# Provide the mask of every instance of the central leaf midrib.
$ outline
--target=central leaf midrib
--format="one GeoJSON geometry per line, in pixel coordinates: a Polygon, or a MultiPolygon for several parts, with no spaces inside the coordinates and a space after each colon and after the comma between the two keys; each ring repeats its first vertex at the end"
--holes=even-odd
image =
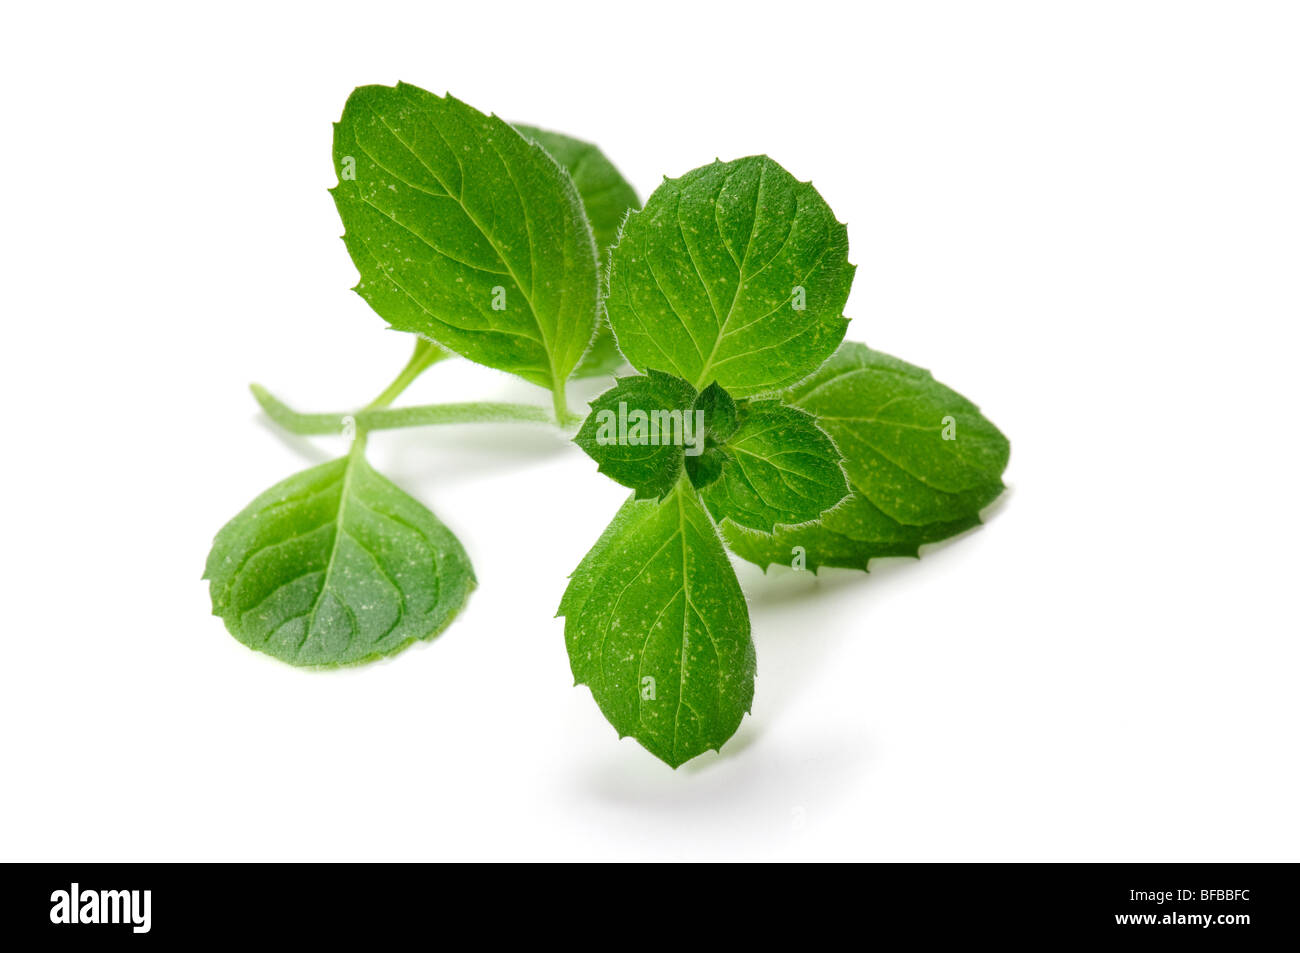
{"type": "Polygon", "coordinates": [[[763,161],[760,165],[760,176],[758,185],[755,191],[754,209],[750,232],[738,270],[737,284],[727,313],[719,330],[710,354],[706,360],[695,384],[697,390],[703,388],[707,382],[707,377],[739,300],[745,279],[744,270],[748,260],[757,228],[762,191],[768,163],[763,161]]]}
{"type": "MultiPolygon", "coordinates": [[[[354,442],[345,466],[340,494],[339,506],[335,521],[335,534],[330,553],[324,564],[322,585],[314,600],[308,615],[303,637],[296,648],[300,652],[310,638],[321,603],[326,593],[332,591],[330,581],[335,561],[343,534],[343,526],[354,466],[360,457],[359,449],[364,446],[364,436],[358,436],[354,442]]],[[[360,634],[359,624],[344,600],[335,593],[340,602],[349,612],[353,620],[354,637],[360,634]]]]}
{"type": "Polygon", "coordinates": [[[673,738],[673,753],[676,758],[678,747],[680,714],[684,699],[686,672],[686,659],[691,603],[688,573],[686,522],[684,509],[682,484],[679,483],[676,492],[678,511],[678,534],[681,540],[682,568],[682,590],[684,599],[682,617],[681,646],[679,656],[679,690],[677,707],[674,715],[673,738]]]}

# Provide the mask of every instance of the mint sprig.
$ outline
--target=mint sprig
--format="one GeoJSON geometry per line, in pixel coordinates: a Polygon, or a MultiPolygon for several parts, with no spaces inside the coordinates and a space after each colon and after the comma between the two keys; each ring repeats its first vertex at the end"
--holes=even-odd
{"type": "Polygon", "coordinates": [[[465,548],[431,511],[370,467],[364,453],[372,433],[427,425],[524,423],[573,428],[565,387],[569,378],[633,368],[593,401],[573,438],[605,474],[633,491],[568,580],[559,608],[572,671],[613,726],[673,767],[726,743],[753,705],[756,665],[748,607],[726,550],[761,567],[866,569],[875,557],[918,555],[921,546],[969,530],[1002,490],[1010,444],[975,405],[916,366],[843,339],[852,276],[846,229],[816,190],[764,155],[712,163],[660,184],[643,208],[626,180],[595,144],[480,112],[455,99],[401,84],[357,88],[334,129],[335,200],[360,280],[355,289],[390,326],[416,336],[409,364],[370,404],[349,412],[300,412],[257,384],[252,393],[271,421],[296,434],[351,436],[345,455],[291,476],[259,496],[219,531],[206,564],[213,609],[237,640],[292,664],[328,667],[367,662],[439,634],[460,612],[476,582],[465,548]],[[404,407],[393,403],[420,374],[454,354],[516,375],[550,392],[549,406],[471,401],[404,407]]]}

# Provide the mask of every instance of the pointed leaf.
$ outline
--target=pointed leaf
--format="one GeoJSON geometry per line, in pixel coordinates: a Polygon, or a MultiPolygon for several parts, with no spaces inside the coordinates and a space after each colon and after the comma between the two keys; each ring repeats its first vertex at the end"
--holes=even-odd
{"type": "Polygon", "coordinates": [[[353,91],[335,128],[334,157],[339,184],[331,191],[346,229],[344,240],[362,277],[355,290],[396,329],[419,333],[472,360],[513,373],[557,392],[590,345],[596,326],[596,261],[594,241],[578,193],[569,175],[544,150],[497,117],[485,115],[450,96],[439,97],[406,83],[396,87],[366,86],[353,91]]]}
{"type": "Polygon", "coordinates": [[[728,392],[715,382],[702,390],[696,400],[695,407],[704,412],[704,420],[708,435],[716,444],[724,444],[734,434],[739,422],[737,404],[728,392]]]}
{"type": "Polygon", "coordinates": [[[709,749],[718,749],[735,732],[752,703],[756,665],[746,605],[734,573],[714,527],[689,484],[682,483],[660,503],[629,500],[574,573],[561,605],[567,646],[576,683],[589,685],[597,704],[622,737],[630,735],[673,768],[709,749]]]}
{"type": "Polygon", "coordinates": [[[799,407],[815,412],[820,425],[836,440],[854,494],[812,526],[781,530],[768,537],[728,525],[723,530],[732,552],[758,565],[783,564],[816,569],[823,565],[866,570],[870,559],[885,556],[918,556],[920,546],[956,535],[980,523],[979,511],[999,495],[1010,448],[1004,436],[967,400],[938,382],[926,371],[856,343],[846,343],[824,367],[784,395],[799,407]]]}
{"type": "Polygon", "coordinates": [[[715,382],[700,393],[695,402],[695,408],[702,413],[705,427],[705,438],[703,451],[697,455],[689,455],[686,459],[686,472],[691,483],[699,491],[720,479],[728,456],[723,446],[738,427],[738,412],[737,405],[730,395],[715,382]]]}
{"type": "Polygon", "coordinates": [[[327,666],[363,662],[397,653],[415,640],[435,637],[459,613],[476,582],[468,558],[458,540],[432,513],[370,467],[357,447],[349,456],[300,472],[261,494],[217,533],[206,567],[214,613],[223,618],[229,631],[242,643],[295,665],[327,666]]]}
{"type": "Polygon", "coordinates": [[[857,343],[846,343],[827,364],[787,393],[787,402],[813,413],[841,451],[849,477],[869,501],[897,521],[910,525],[967,519],[993,500],[1004,489],[1001,477],[1009,457],[1009,442],[972,402],[935,380],[929,372],[857,343]]]}
{"type": "Polygon", "coordinates": [[[810,183],[801,183],[768,157],[758,156],[701,167],[676,180],[665,179],[640,212],[631,214],[611,255],[605,309],[624,356],[638,369],[656,367],[679,375],[699,389],[715,380],[736,399],[775,391],[804,378],[828,358],[843,337],[847,322],[842,316],[852,279],[846,230],[810,183]]]}

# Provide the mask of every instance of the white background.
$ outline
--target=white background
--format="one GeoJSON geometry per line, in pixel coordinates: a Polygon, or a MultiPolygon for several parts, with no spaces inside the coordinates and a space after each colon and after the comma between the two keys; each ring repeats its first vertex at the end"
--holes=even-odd
{"type": "MultiPolygon", "coordinates": [[[[741,858],[1299,860],[1296,332],[1300,309],[1300,19],[1293,5],[1257,3],[727,4],[354,3],[11,7],[0,35],[3,82],[3,521],[0,525],[0,857],[7,859],[741,858]],[[817,187],[848,226],[857,274],[848,336],[922,365],[973,399],[1011,438],[1010,490],[982,528],[913,560],[882,560],[870,576],[831,569],[818,578],[739,565],[760,659],[755,708],[723,752],[672,771],[608,727],[584,688],[573,689],[556,608],[566,578],[625,496],[579,450],[544,428],[482,425],[375,434],[373,463],[437,512],[466,543],[481,582],[463,615],[440,639],[368,668],[326,673],[299,671],[238,645],[211,614],[201,571],[213,533],[264,487],[342,450],[341,439],[285,439],[261,418],[245,387],[259,380],[304,410],[348,410],[375,395],[403,363],[409,346],[348,289],[356,280],[331,199],[331,126],[353,86],[404,80],[501,114],[596,140],[642,193],[704,162],[765,151],[817,187]]],[[[548,403],[542,391],[462,360],[437,366],[402,401],[501,399],[548,403]]]]}

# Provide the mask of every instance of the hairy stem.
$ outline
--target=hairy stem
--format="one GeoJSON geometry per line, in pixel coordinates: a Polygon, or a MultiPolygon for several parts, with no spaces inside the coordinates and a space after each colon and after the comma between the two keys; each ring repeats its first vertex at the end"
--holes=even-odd
{"type": "Polygon", "coordinates": [[[505,422],[551,423],[551,418],[543,408],[512,403],[478,402],[436,404],[399,408],[371,407],[349,415],[343,412],[306,414],[295,411],[260,385],[254,384],[249,387],[261,407],[274,422],[289,432],[301,435],[325,435],[343,433],[346,417],[351,417],[358,432],[443,424],[505,422]]]}
{"type": "Polygon", "coordinates": [[[580,418],[573,415],[568,407],[564,382],[554,386],[552,391],[555,420],[558,425],[563,428],[577,422],[580,418]]]}
{"type": "Polygon", "coordinates": [[[368,431],[445,424],[505,422],[557,423],[564,428],[582,419],[570,414],[562,385],[553,391],[556,418],[552,419],[543,408],[521,404],[497,402],[464,402],[393,408],[389,406],[417,377],[432,365],[454,355],[440,346],[418,337],[412,357],[395,379],[373,400],[355,413],[301,413],[294,410],[259,384],[249,385],[253,395],[268,417],[285,430],[298,435],[326,435],[344,433],[348,428],[348,420],[355,429],[357,442],[362,442],[368,431]]]}
{"type": "Polygon", "coordinates": [[[433,364],[452,356],[450,352],[423,338],[417,338],[413,353],[407,364],[394,380],[364,409],[369,410],[386,407],[398,396],[424,371],[433,364]]]}
{"type": "Polygon", "coordinates": [[[528,405],[502,402],[462,402],[364,411],[356,417],[359,426],[364,426],[368,429],[391,429],[430,425],[464,423],[519,422],[550,424],[552,420],[545,409],[528,405]]]}

